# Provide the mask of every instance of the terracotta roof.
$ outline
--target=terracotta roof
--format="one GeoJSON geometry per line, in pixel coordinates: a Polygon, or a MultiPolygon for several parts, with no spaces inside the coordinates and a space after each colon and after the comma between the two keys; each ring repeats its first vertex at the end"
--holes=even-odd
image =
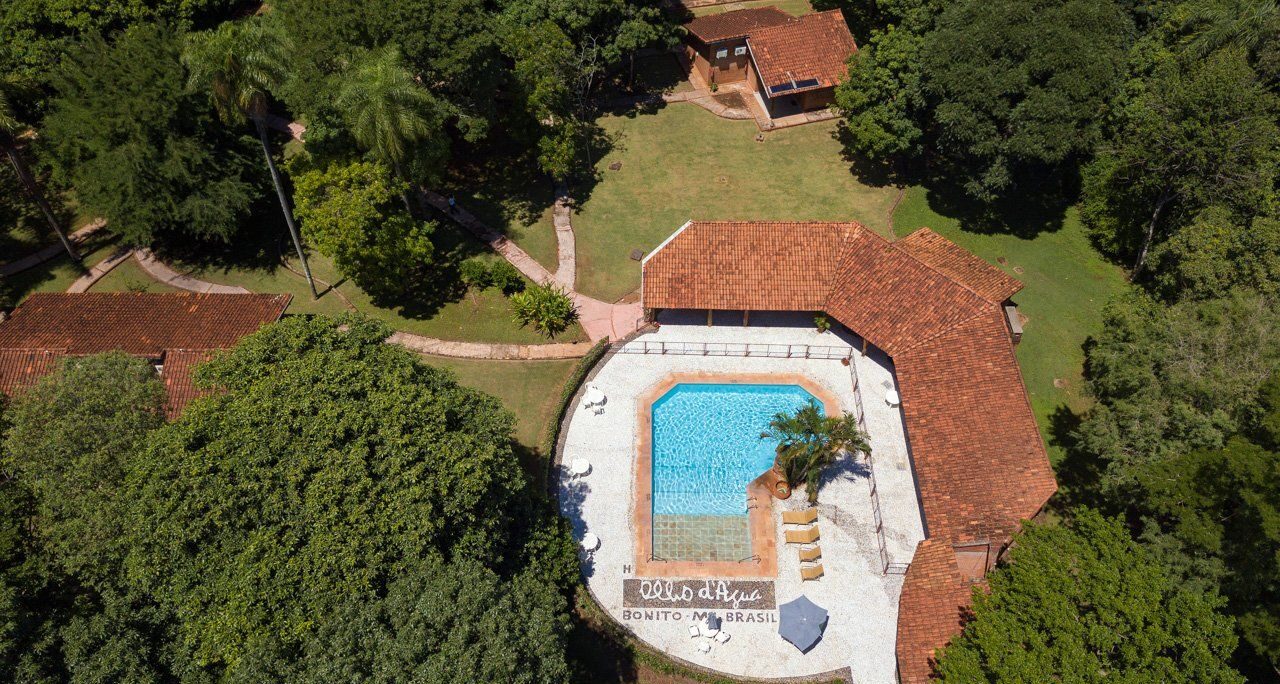
{"type": "Polygon", "coordinates": [[[9,394],[32,385],[40,378],[54,370],[65,351],[57,349],[31,349],[0,349],[0,393],[9,394]]]}
{"type": "Polygon", "coordinates": [[[920,543],[905,576],[899,600],[899,614],[896,639],[899,680],[902,684],[922,684],[933,681],[932,676],[936,650],[945,645],[957,631],[957,626],[965,620],[971,603],[974,584],[962,580],[957,568],[956,556],[952,547],[943,540],[927,539],[920,543]]]}
{"type": "Polygon", "coordinates": [[[937,568],[938,558],[920,553],[950,555],[950,568],[956,565],[952,544],[985,544],[998,551],[1004,547],[1023,519],[1035,516],[1057,487],[1024,387],[1001,303],[1021,285],[1001,272],[997,278],[981,260],[932,232],[915,237],[910,244],[892,243],[855,223],[691,222],[644,260],[642,300],[646,308],[694,308],[809,311],[821,310],[888,353],[893,360],[928,541],[922,543],[908,573],[899,614],[898,664],[903,673],[930,671],[926,657],[961,628],[954,604],[969,588],[956,572],[953,587],[937,568]]]}
{"type": "Polygon", "coordinates": [[[927,228],[922,228],[894,243],[899,247],[909,252],[918,259],[932,266],[949,277],[965,285],[987,300],[997,303],[1003,302],[1021,289],[1022,284],[999,269],[927,228]]]}
{"type": "Polygon", "coordinates": [[[164,355],[162,377],[167,392],[166,415],[170,420],[175,419],[191,401],[208,393],[195,388],[192,373],[196,365],[212,358],[218,350],[175,350],[166,350],[164,355]]]}
{"type": "Polygon", "coordinates": [[[232,347],[241,338],[258,330],[261,326],[279,319],[290,301],[291,295],[243,294],[135,293],[36,293],[24,300],[0,326],[0,392],[10,394],[30,385],[57,367],[58,358],[117,350],[163,362],[162,376],[168,395],[166,413],[174,419],[190,401],[201,394],[192,384],[191,372],[195,364],[207,359],[218,350],[232,347]]]}
{"type": "Polygon", "coordinates": [[[700,40],[706,43],[744,37],[758,29],[792,22],[795,18],[775,7],[768,6],[759,8],[744,9],[698,17],[685,24],[685,28],[700,40]]]}
{"type": "Polygon", "coordinates": [[[788,23],[764,27],[749,33],[748,42],[759,75],[767,90],[784,84],[797,86],[777,94],[786,94],[833,86],[842,80],[847,73],[846,61],[858,48],[840,10],[807,14],[788,23]],[[816,81],[807,86],[805,81],[816,81]]]}
{"type": "Polygon", "coordinates": [[[225,348],[233,346],[239,338],[280,317],[290,301],[290,295],[250,294],[134,293],[35,293],[24,300],[0,326],[0,348],[62,348],[72,355],[84,355],[119,349],[131,354],[158,358],[166,348],[225,348]]]}
{"type": "Polygon", "coordinates": [[[650,254],[643,262],[644,298],[647,306],[654,308],[693,308],[773,310],[817,310],[822,308],[835,273],[839,255],[849,234],[863,229],[856,223],[752,222],[690,222],[663,247],[650,254]],[[715,273],[713,280],[706,277],[707,273],[715,273]]]}

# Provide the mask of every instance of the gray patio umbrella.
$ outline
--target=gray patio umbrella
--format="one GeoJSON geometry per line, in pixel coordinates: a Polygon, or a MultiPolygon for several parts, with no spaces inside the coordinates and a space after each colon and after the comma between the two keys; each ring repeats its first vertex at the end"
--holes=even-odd
{"type": "Polygon", "coordinates": [[[795,646],[803,653],[808,653],[821,638],[828,620],[828,612],[803,595],[779,607],[779,635],[795,646]]]}

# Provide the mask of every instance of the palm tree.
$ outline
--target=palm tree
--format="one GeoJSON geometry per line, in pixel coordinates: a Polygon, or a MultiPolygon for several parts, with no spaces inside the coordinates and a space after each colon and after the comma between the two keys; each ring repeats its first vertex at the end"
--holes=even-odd
{"type": "Polygon", "coordinates": [[[769,424],[769,429],[760,436],[778,441],[775,465],[792,485],[798,482],[805,482],[809,503],[816,503],[823,470],[845,452],[870,453],[870,447],[866,433],[858,429],[855,418],[851,415],[836,417],[825,416],[815,401],[790,414],[784,412],[776,414],[769,424]]]}
{"type": "MultiPolygon", "coordinates": [[[[355,66],[344,82],[337,100],[339,109],[344,112],[347,124],[357,142],[372,152],[376,158],[392,167],[398,177],[408,182],[402,167],[414,143],[439,133],[445,105],[422,85],[405,65],[397,48],[389,46],[370,55],[355,66]]],[[[401,194],[407,211],[412,212],[407,190],[401,194]]]]}
{"type": "Polygon", "coordinates": [[[47,200],[40,191],[31,172],[21,154],[17,138],[18,134],[24,127],[18,116],[16,102],[19,96],[26,88],[26,83],[16,76],[8,74],[0,78],[0,144],[13,167],[20,182],[28,194],[38,205],[50,227],[58,237],[70,257],[76,261],[81,261],[81,256],[56,218],[47,200]]]}
{"type": "Polygon", "coordinates": [[[202,34],[194,34],[183,55],[183,63],[188,68],[190,88],[209,91],[213,104],[221,119],[228,124],[243,123],[247,118],[255,126],[288,228],[314,299],[318,295],[284,189],[281,175],[272,156],[267,130],[268,104],[271,91],[278,88],[285,78],[287,45],[282,36],[254,18],[244,21],[226,22],[213,31],[202,34]]]}
{"type": "Polygon", "coordinates": [[[1199,25],[1191,38],[1191,46],[1200,57],[1221,48],[1234,45],[1252,54],[1258,47],[1275,34],[1280,22],[1280,7],[1275,0],[1226,0],[1219,2],[1202,2],[1192,6],[1191,21],[1199,25]]]}

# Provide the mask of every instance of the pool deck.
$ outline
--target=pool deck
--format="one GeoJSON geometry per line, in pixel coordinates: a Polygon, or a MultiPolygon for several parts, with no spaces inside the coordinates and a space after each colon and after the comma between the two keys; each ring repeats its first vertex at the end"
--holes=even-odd
{"type": "MultiPolygon", "coordinates": [[[[766,383],[810,385],[845,412],[853,412],[857,404],[850,369],[838,360],[678,355],[647,355],[618,353],[601,364],[592,382],[609,397],[601,416],[577,408],[565,434],[562,463],[583,457],[593,465],[588,476],[575,479],[562,469],[559,480],[560,506],[579,536],[589,531],[601,538],[601,546],[583,562],[588,586],[600,605],[638,638],[672,656],[707,669],[742,677],[795,678],[845,670],[857,682],[894,682],[896,667],[894,650],[901,575],[884,573],[865,460],[846,459],[825,475],[817,512],[824,578],[802,582],[796,546],[782,543],[783,529],[778,511],[806,507],[803,490],[787,501],[775,501],[761,523],[763,535],[774,543],[776,568],[762,568],[763,563],[728,563],[711,573],[647,558],[648,537],[636,524],[650,509],[639,487],[649,482],[642,455],[648,435],[646,406],[677,378],[712,373],[720,383],[725,375],[767,377],[766,383]],[[659,577],[703,583],[710,573],[729,590],[768,583],[772,605],[730,605],[721,600],[693,606],[668,596],[638,603],[634,583],[659,577]],[[776,606],[804,594],[831,612],[824,639],[805,655],[777,636],[776,606]],[[690,639],[687,627],[710,606],[723,620],[731,639],[702,654],[696,646],[705,639],[690,639]],[[631,596],[624,596],[624,583],[632,586],[631,596]]],[[[659,330],[640,337],[637,342],[720,342],[841,347],[851,350],[872,448],[886,552],[891,563],[909,563],[923,532],[899,409],[885,404],[885,393],[894,387],[892,367],[883,356],[860,354],[860,341],[848,334],[818,333],[797,317],[752,315],[752,326],[664,323],[659,330]]]]}

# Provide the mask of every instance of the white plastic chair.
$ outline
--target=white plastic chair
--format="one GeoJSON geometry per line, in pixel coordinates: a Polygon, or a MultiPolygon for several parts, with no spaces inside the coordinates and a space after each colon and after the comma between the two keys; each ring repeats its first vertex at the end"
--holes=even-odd
{"type": "Polygon", "coordinates": [[[726,632],[720,629],[713,639],[717,642],[722,644],[726,643],[731,639],[730,635],[726,632]]]}
{"type": "Polygon", "coordinates": [[[691,624],[688,628],[690,638],[696,638],[701,635],[699,627],[697,624],[691,624]]]}
{"type": "Polygon", "coordinates": [[[697,646],[698,651],[704,653],[708,653],[711,649],[711,643],[707,641],[700,641],[697,646]]]}

